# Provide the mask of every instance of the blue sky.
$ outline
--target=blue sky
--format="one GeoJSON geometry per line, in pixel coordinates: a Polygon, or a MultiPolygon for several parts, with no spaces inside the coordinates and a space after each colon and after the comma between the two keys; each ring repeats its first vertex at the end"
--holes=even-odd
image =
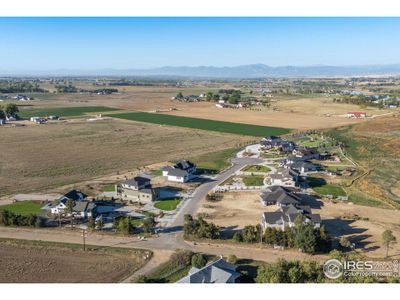
{"type": "Polygon", "coordinates": [[[141,68],[150,68],[164,66],[196,66],[200,65],[231,66],[246,64],[262,63],[273,66],[292,65],[347,65],[400,63],[400,18],[212,18],[100,18],[96,17],[84,18],[0,18],[0,70],[44,70],[67,69],[92,69],[113,68],[118,69],[141,68]]]}

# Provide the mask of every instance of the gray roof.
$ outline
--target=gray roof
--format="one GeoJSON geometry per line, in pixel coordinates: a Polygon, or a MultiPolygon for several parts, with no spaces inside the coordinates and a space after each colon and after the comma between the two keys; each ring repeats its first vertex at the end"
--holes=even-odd
{"type": "Polygon", "coordinates": [[[236,266],[228,263],[221,258],[216,261],[211,263],[200,269],[191,269],[188,275],[176,282],[179,283],[225,283],[236,282],[234,281],[242,275],[236,271],[236,266]]]}
{"type": "Polygon", "coordinates": [[[80,190],[74,189],[70,191],[62,196],[61,198],[65,197],[66,198],[71,199],[75,201],[83,200],[83,199],[87,198],[87,195],[83,193],[80,190]]]}
{"type": "Polygon", "coordinates": [[[312,214],[309,206],[300,206],[290,205],[286,207],[281,207],[278,211],[274,212],[269,212],[263,213],[263,219],[266,223],[271,224],[281,225],[285,222],[294,222],[298,216],[302,215],[314,224],[321,223],[321,219],[319,214],[312,214]]]}
{"type": "Polygon", "coordinates": [[[168,175],[172,176],[183,177],[187,176],[188,174],[188,172],[187,171],[175,168],[167,168],[169,169],[165,169],[165,171],[168,171],[168,175]]]}
{"type": "Polygon", "coordinates": [[[96,204],[92,202],[86,201],[78,201],[73,208],[74,211],[77,212],[89,212],[93,210],[96,206],[96,204]]]}
{"type": "Polygon", "coordinates": [[[271,186],[271,191],[267,191],[261,194],[262,201],[268,203],[279,203],[287,205],[292,204],[298,204],[300,203],[300,199],[294,192],[289,189],[279,186],[273,186],[272,188],[271,186]]]}
{"type": "Polygon", "coordinates": [[[148,178],[140,176],[137,176],[133,178],[125,181],[123,183],[131,186],[135,186],[137,188],[145,184],[149,184],[151,180],[148,178]]]}

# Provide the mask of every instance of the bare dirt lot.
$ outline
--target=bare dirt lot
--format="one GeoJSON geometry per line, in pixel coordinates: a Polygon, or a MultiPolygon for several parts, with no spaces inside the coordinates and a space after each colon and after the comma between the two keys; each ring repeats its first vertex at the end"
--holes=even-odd
{"type": "Polygon", "coordinates": [[[264,212],[277,210],[276,206],[263,207],[260,200],[259,192],[229,192],[223,194],[223,200],[216,202],[210,202],[203,199],[202,205],[198,212],[206,215],[206,220],[214,223],[220,226],[233,226],[237,229],[242,228],[247,225],[255,225],[261,222],[261,214],[264,212]]]}
{"type": "Polygon", "coordinates": [[[88,122],[82,118],[74,121],[31,126],[2,128],[0,135],[1,139],[0,148],[0,195],[29,192],[44,192],[48,189],[79,182],[116,172],[124,172],[155,163],[186,158],[207,153],[211,150],[216,151],[234,147],[247,139],[242,136],[188,129],[111,119],[93,122],[88,122]]]}
{"type": "Polygon", "coordinates": [[[110,283],[119,282],[140,268],[145,264],[144,255],[150,255],[150,251],[140,250],[116,249],[115,251],[110,248],[88,248],[92,250],[84,252],[83,250],[61,244],[12,240],[0,240],[0,278],[0,282],[5,283],[110,283]]]}

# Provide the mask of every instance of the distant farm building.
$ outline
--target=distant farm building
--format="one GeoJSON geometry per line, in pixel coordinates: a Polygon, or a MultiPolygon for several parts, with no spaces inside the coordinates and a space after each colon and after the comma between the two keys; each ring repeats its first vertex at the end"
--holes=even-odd
{"type": "Polygon", "coordinates": [[[348,112],[347,115],[348,118],[364,118],[366,117],[366,113],[364,112],[348,112]]]}

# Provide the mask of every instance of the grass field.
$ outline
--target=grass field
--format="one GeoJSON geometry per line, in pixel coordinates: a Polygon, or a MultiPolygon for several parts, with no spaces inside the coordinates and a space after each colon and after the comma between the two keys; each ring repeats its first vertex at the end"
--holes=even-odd
{"type": "MultiPolygon", "coordinates": [[[[165,126],[161,128],[157,125],[145,123],[140,124],[113,119],[109,119],[101,122],[95,122],[77,121],[69,123],[57,122],[47,126],[27,126],[15,128],[2,128],[2,134],[0,146],[0,196],[14,193],[35,192],[43,192],[47,189],[57,188],[67,184],[78,183],[100,176],[115,175],[115,172],[134,171],[138,168],[156,163],[177,160],[194,156],[201,156],[211,151],[219,151],[231,148],[246,141],[248,137],[218,133],[209,131],[195,131],[191,129],[165,126]]],[[[80,189],[85,186],[75,186],[80,189]]]]}
{"type": "Polygon", "coordinates": [[[181,199],[164,199],[166,200],[162,200],[155,203],[154,206],[155,207],[161,210],[168,211],[170,211],[175,210],[178,205],[181,201],[181,199]]]}
{"type": "Polygon", "coordinates": [[[262,186],[263,184],[264,177],[262,176],[247,176],[243,177],[243,183],[247,186],[262,186]]]}
{"type": "Polygon", "coordinates": [[[139,112],[130,112],[132,113],[111,114],[112,117],[130,120],[142,122],[153,123],[163,125],[167,125],[214,131],[236,134],[251,136],[263,137],[269,135],[280,135],[290,133],[289,129],[275,127],[271,127],[247,124],[227,122],[195,118],[175,116],[171,115],[163,114],[139,112]]]}
{"type": "Polygon", "coordinates": [[[198,171],[202,172],[213,173],[217,173],[230,166],[229,159],[235,155],[241,148],[231,148],[229,149],[214,152],[210,152],[210,153],[194,157],[189,158],[190,161],[194,162],[197,166],[198,171]]]}
{"type": "Polygon", "coordinates": [[[17,202],[10,204],[0,206],[0,210],[7,210],[19,215],[21,215],[38,214],[41,210],[42,204],[36,202],[30,201],[24,201],[22,202],[17,202]]]}
{"type": "Polygon", "coordinates": [[[62,117],[81,116],[85,114],[92,113],[97,113],[115,111],[119,109],[102,106],[89,106],[87,107],[65,107],[43,108],[21,108],[18,114],[21,118],[28,118],[37,116],[38,117],[46,117],[52,115],[56,115],[62,117]]]}
{"type": "MultiPolygon", "coordinates": [[[[386,202],[390,202],[400,208],[400,170],[398,160],[400,156],[400,117],[385,117],[387,118],[375,119],[365,123],[349,126],[328,131],[328,133],[345,144],[345,153],[358,163],[358,169],[368,173],[368,175],[356,181],[353,187],[357,189],[371,198],[386,202]]],[[[369,203],[376,203],[376,201],[365,199],[369,203]]],[[[353,199],[360,200],[358,194],[357,197],[353,196],[353,199]]]]}
{"type": "Polygon", "coordinates": [[[308,177],[307,180],[309,181],[309,185],[312,187],[315,192],[321,195],[331,195],[335,197],[344,196],[348,195],[345,192],[342,187],[332,184],[327,183],[323,178],[312,177],[308,177]]]}

